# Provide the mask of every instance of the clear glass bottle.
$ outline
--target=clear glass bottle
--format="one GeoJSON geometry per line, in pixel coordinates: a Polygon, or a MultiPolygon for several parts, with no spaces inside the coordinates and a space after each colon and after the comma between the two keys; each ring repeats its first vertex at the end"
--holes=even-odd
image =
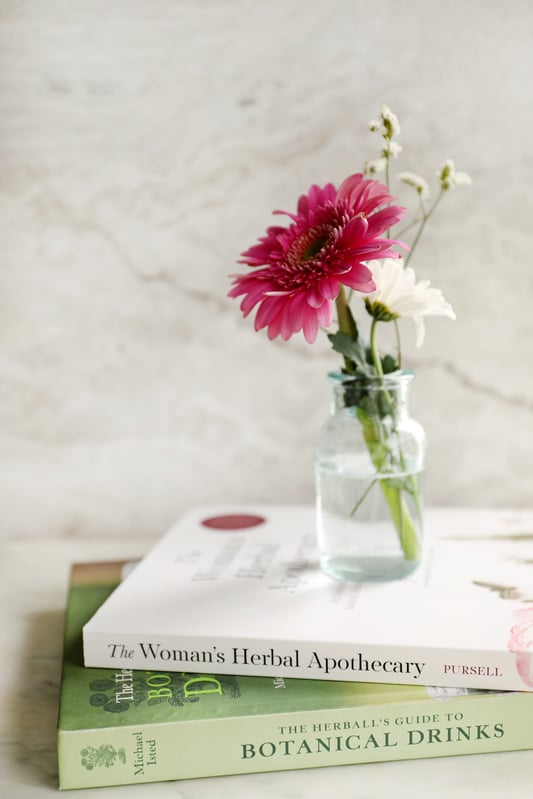
{"type": "Polygon", "coordinates": [[[423,428],[408,413],[408,393],[414,376],[412,372],[402,371],[380,377],[353,377],[338,372],[328,375],[333,385],[332,413],[317,434],[315,461],[318,539],[322,571],[335,578],[355,582],[382,581],[402,578],[413,572],[421,562],[423,541],[422,478],[425,467],[426,440],[423,428]]]}

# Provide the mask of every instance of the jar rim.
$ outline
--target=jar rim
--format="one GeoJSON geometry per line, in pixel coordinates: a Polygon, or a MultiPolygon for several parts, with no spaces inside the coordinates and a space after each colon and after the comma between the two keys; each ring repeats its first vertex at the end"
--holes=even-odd
{"type": "Polygon", "coordinates": [[[412,369],[402,369],[379,376],[377,375],[369,377],[365,375],[361,375],[355,374],[351,375],[340,371],[333,371],[328,373],[328,378],[336,385],[356,384],[360,383],[369,384],[373,386],[384,386],[403,385],[410,384],[416,375],[412,369]]]}

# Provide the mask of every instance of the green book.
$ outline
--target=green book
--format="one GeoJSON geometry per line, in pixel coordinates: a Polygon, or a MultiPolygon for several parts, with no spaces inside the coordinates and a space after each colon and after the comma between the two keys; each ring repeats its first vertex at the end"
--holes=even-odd
{"type": "Polygon", "coordinates": [[[83,667],[82,627],[121,580],[124,563],[79,564],[73,567],[66,616],[64,657],[58,728],[58,750],[60,789],[70,789],[234,774],[533,748],[533,693],[504,693],[382,684],[204,674],[200,673],[91,668],[83,667]]]}

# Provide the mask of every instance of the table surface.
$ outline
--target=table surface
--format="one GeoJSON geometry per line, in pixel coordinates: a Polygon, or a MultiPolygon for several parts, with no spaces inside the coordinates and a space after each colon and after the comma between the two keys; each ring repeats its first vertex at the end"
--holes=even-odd
{"type": "MultiPolygon", "coordinates": [[[[124,541],[90,539],[77,540],[65,539],[0,541],[0,609],[2,649],[0,687],[0,796],[12,799],[42,799],[58,794],[56,756],[56,722],[61,663],[63,617],[70,564],[76,562],[125,559],[141,557],[154,542],[140,539],[124,541]]],[[[414,799],[448,797],[471,799],[474,793],[489,799],[530,796],[533,773],[533,751],[526,751],[303,770],[84,790],[82,794],[100,799],[127,797],[134,799],[169,797],[180,799],[226,799],[280,797],[288,799],[312,799],[333,793],[359,799],[381,799],[393,789],[395,799],[414,799]]]]}

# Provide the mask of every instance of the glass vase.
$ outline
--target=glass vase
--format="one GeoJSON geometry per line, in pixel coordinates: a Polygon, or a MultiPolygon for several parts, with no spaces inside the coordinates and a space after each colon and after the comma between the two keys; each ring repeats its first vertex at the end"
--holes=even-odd
{"type": "Polygon", "coordinates": [[[315,468],[317,500],[317,529],[322,571],[334,578],[352,582],[385,581],[403,578],[412,573],[421,562],[423,543],[422,479],[425,466],[426,439],[422,426],[409,415],[408,394],[414,376],[412,372],[402,371],[378,377],[352,376],[336,372],[329,375],[333,388],[331,415],[319,430],[316,443],[315,468]]]}

